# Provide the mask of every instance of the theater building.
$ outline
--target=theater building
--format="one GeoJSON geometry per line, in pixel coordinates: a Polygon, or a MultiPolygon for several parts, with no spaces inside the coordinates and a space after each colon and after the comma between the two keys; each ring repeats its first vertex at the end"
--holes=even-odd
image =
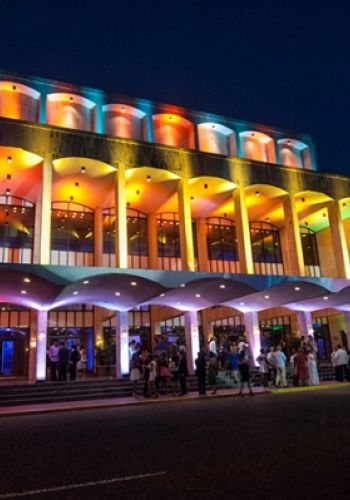
{"type": "Polygon", "coordinates": [[[89,370],[98,375],[107,373],[120,377],[129,372],[129,343],[132,338],[153,349],[178,341],[186,344],[190,371],[199,346],[215,334],[221,342],[226,337],[233,339],[245,334],[255,357],[261,346],[268,347],[284,339],[289,350],[300,336],[314,335],[321,360],[328,360],[334,344],[347,345],[350,333],[350,177],[317,172],[314,144],[309,136],[211,114],[42,79],[0,72],[0,377],[38,381],[46,379],[46,349],[55,339],[86,346],[89,370]]]}

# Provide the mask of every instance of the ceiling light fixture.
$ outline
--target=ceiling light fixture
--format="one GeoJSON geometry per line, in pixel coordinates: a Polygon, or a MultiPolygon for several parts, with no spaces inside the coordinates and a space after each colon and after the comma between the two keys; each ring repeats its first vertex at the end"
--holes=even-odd
{"type": "Polygon", "coordinates": [[[7,159],[7,163],[11,164],[13,161],[13,160],[12,156],[8,156],[7,159]]]}
{"type": "Polygon", "coordinates": [[[265,295],[264,298],[268,300],[270,298],[269,295],[265,295]]]}
{"type": "Polygon", "coordinates": [[[32,280],[28,277],[25,277],[23,280],[23,282],[28,283],[32,282],[30,281],[32,280]]]}
{"type": "Polygon", "coordinates": [[[85,166],[81,166],[81,173],[84,174],[86,173],[86,167],[85,166]]]}
{"type": "Polygon", "coordinates": [[[84,280],[83,283],[85,285],[90,283],[89,280],[84,280]]]}
{"type": "Polygon", "coordinates": [[[122,294],[119,292],[115,292],[115,296],[119,296],[122,294]]]}
{"type": "Polygon", "coordinates": [[[133,281],[129,284],[132,286],[137,286],[137,282],[133,281]]]}
{"type": "Polygon", "coordinates": [[[299,286],[295,286],[294,289],[296,291],[300,291],[300,287],[299,286]]]}

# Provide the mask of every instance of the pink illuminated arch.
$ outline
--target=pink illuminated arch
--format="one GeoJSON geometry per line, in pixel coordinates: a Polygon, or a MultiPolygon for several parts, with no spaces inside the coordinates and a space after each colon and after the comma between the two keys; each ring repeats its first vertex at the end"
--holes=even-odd
{"type": "Polygon", "coordinates": [[[103,106],[102,111],[103,111],[104,133],[115,136],[139,140],[146,140],[146,114],[142,111],[132,106],[123,104],[109,104],[103,106]]]}
{"type": "Polygon", "coordinates": [[[272,163],[276,163],[276,160],[274,146],[274,141],[271,137],[264,133],[253,130],[245,131],[240,133],[241,148],[242,152],[242,157],[245,158],[260,161],[272,163]]]}
{"type": "Polygon", "coordinates": [[[227,127],[217,123],[206,123],[198,124],[199,147],[201,151],[229,156],[236,156],[236,143],[235,134],[233,130],[227,127]]]}
{"type": "Polygon", "coordinates": [[[159,114],[153,115],[153,130],[154,142],[171,146],[194,149],[194,127],[192,122],[178,115],[168,113],[170,114],[159,114]]]}
{"type": "Polygon", "coordinates": [[[308,146],[304,143],[298,140],[285,138],[278,141],[278,145],[280,161],[281,165],[303,168],[311,170],[312,166],[310,151],[308,146]]]}
{"type": "Polygon", "coordinates": [[[35,90],[24,85],[9,81],[2,81],[0,84],[0,116],[8,118],[23,120],[34,122],[38,121],[39,107],[39,102],[40,94],[35,90]]]}
{"type": "Polygon", "coordinates": [[[47,123],[51,125],[87,131],[94,131],[95,113],[95,103],[78,95],[66,93],[55,93],[47,95],[47,123]]]}

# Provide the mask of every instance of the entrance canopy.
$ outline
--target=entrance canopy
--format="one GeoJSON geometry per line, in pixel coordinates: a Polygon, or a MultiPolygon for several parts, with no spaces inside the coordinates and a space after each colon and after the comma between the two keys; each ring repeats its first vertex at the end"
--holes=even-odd
{"type": "Polygon", "coordinates": [[[350,310],[350,280],[306,277],[255,275],[220,273],[203,273],[126,269],[94,268],[6,264],[0,264],[0,302],[11,303],[40,310],[45,310],[77,304],[90,304],[118,311],[125,311],[145,305],[158,305],[172,307],[182,311],[195,311],[220,305],[232,307],[242,312],[257,311],[283,306],[298,311],[312,311],[330,307],[340,310],[350,310]]]}

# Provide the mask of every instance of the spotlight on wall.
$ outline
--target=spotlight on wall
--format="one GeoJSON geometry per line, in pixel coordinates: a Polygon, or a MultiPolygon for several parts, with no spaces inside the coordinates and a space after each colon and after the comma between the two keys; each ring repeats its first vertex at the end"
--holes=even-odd
{"type": "Polygon", "coordinates": [[[7,159],[7,163],[12,164],[13,160],[12,156],[8,156],[7,159]]]}
{"type": "Polygon", "coordinates": [[[11,174],[7,174],[6,178],[7,180],[11,180],[11,176],[12,178],[11,174]]]}
{"type": "Polygon", "coordinates": [[[301,199],[302,202],[305,202],[305,198],[303,196],[301,199]]]}
{"type": "Polygon", "coordinates": [[[194,197],[192,196],[191,195],[190,200],[194,200],[194,197]]]}
{"type": "Polygon", "coordinates": [[[12,88],[12,90],[16,91],[15,90],[17,89],[16,85],[13,85],[12,88]]]}
{"type": "Polygon", "coordinates": [[[260,192],[258,191],[256,191],[255,194],[256,197],[259,197],[260,196],[260,192]]]}
{"type": "Polygon", "coordinates": [[[152,180],[150,175],[148,175],[146,180],[149,184],[151,181],[152,180]]]}
{"type": "Polygon", "coordinates": [[[74,197],[72,196],[70,196],[70,201],[73,201],[74,199],[74,197]]]}
{"type": "Polygon", "coordinates": [[[254,137],[255,133],[253,131],[251,134],[251,137],[254,137]]]}
{"type": "Polygon", "coordinates": [[[289,139],[287,142],[288,145],[291,145],[291,141],[289,139]]]}
{"type": "Polygon", "coordinates": [[[206,182],[204,185],[204,189],[208,189],[208,185],[206,182]]]}
{"type": "Polygon", "coordinates": [[[321,215],[325,218],[327,216],[326,213],[324,213],[321,215]]]}
{"type": "Polygon", "coordinates": [[[81,173],[84,174],[86,173],[86,167],[85,166],[81,166],[81,173]]]}
{"type": "Polygon", "coordinates": [[[213,124],[212,127],[214,130],[216,126],[213,124]]]}
{"type": "Polygon", "coordinates": [[[79,187],[79,182],[75,182],[75,187],[79,187]]]}
{"type": "Polygon", "coordinates": [[[10,188],[7,188],[6,191],[6,195],[9,195],[11,192],[10,188]]]}
{"type": "Polygon", "coordinates": [[[172,116],[169,116],[168,119],[171,120],[172,120],[172,116]]]}
{"type": "Polygon", "coordinates": [[[346,202],[343,202],[342,205],[344,207],[348,206],[347,205],[346,202]]]}
{"type": "Polygon", "coordinates": [[[73,98],[72,96],[68,99],[72,102],[73,102],[73,98]]]}
{"type": "Polygon", "coordinates": [[[124,112],[125,111],[125,107],[123,105],[121,108],[121,112],[124,112]]]}
{"type": "Polygon", "coordinates": [[[138,190],[136,190],[136,195],[139,195],[140,193],[140,191],[138,190]]]}

